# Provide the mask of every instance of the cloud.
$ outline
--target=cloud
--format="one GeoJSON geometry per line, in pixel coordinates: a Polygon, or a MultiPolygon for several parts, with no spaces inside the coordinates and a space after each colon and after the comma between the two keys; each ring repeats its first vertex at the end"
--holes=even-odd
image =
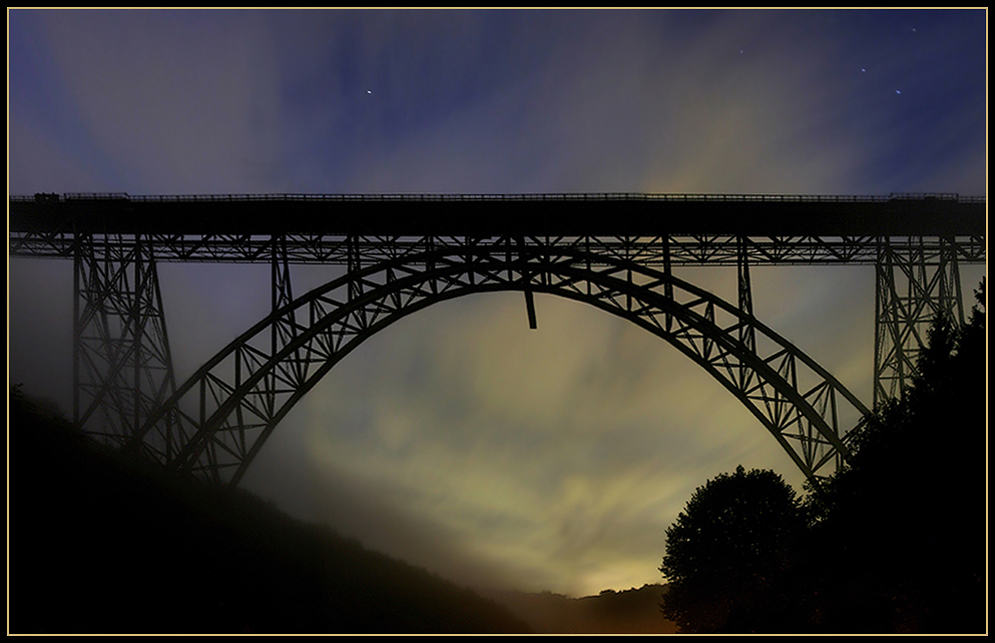
{"type": "MultiPolygon", "coordinates": [[[[882,28],[877,39],[859,39],[840,26],[864,18],[870,30],[878,16],[821,12],[442,12],[324,11],[296,12],[57,11],[21,12],[40,23],[57,72],[50,92],[66,98],[61,117],[77,129],[70,155],[98,158],[102,169],[129,191],[238,191],[502,192],[515,191],[890,192],[936,181],[936,189],[962,175],[934,167],[927,176],[903,162],[910,150],[941,160],[942,166],[961,163],[958,151],[970,146],[974,166],[984,150],[977,119],[984,106],[984,68],[975,85],[951,82],[953,53],[941,30],[962,28],[961,13],[939,15],[935,29],[922,28],[916,44],[882,28]],[[900,107],[889,84],[908,80],[905,103],[916,108],[900,107]],[[909,126],[919,128],[919,137],[908,137],[909,126]]],[[[971,169],[976,192],[982,189],[976,169],[971,169]]],[[[13,130],[27,117],[18,109],[13,130]]]]}
{"type": "MultiPolygon", "coordinates": [[[[662,341],[607,314],[554,297],[538,297],[540,330],[528,331],[520,294],[444,303],[402,322],[406,328],[385,331],[335,368],[304,403],[314,467],[396,499],[382,510],[416,516],[454,551],[521,571],[518,577],[532,588],[582,594],[600,590],[590,583],[643,562],[643,573],[629,582],[633,586],[655,581],[663,530],[701,480],[701,470],[728,471],[741,461],[769,464],[769,456],[755,456],[779,448],[747,411],[730,404],[729,394],[706,374],[676,367],[687,360],[662,341]]],[[[365,538],[419,563],[433,555],[401,541],[398,530],[388,540],[367,521],[347,520],[345,524],[363,522],[365,538]]],[[[319,515],[335,524],[342,512],[319,515]]],[[[780,469],[787,463],[787,455],[774,456],[780,469]]]]}
{"type": "MultiPolygon", "coordinates": [[[[883,12],[449,11],[15,11],[11,12],[9,185],[12,192],[126,191],[131,193],[330,192],[598,192],[603,191],[861,193],[936,190],[982,195],[987,187],[984,12],[931,12],[913,40],[902,22],[921,15],[883,12]]],[[[727,391],[665,342],[608,314],[555,297],[537,296],[539,330],[528,330],[523,297],[518,293],[448,301],[400,321],[350,354],[283,422],[250,470],[243,484],[367,544],[463,580],[583,594],[657,581],[663,531],[698,484],[737,465],[777,469],[797,485],[801,477],[780,447],[727,391]]],[[[752,272],[757,315],[869,400],[873,354],[873,270],[776,268],[752,272]]],[[[170,266],[160,268],[175,361],[181,378],[269,310],[266,268],[170,266]]],[[[42,300],[37,293],[71,287],[71,265],[34,270],[17,260],[11,264],[11,374],[18,377],[40,363],[53,372],[71,360],[67,317],[71,300],[42,300]]],[[[680,270],[690,280],[734,302],[735,274],[711,270],[680,270]]],[[[301,294],[342,270],[295,266],[295,293],[301,294]]]]}
{"type": "Polygon", "coordinates": [[[28,120],[13,118],[14,127],[9,128],[8,150],[17,162],[10,165],[8,171],[9,185],[15,186],[17,194],[29,195],[41,192],[56,193],[79,191],[112,190],[113,186],[73,150],[67,148],[60,139],[53,137],[36,123],[28,120]]]}
{"type": "Polygon", "coordinates": [[[88,155],[103,158],[109,172],[120,177],[129,191],[187,193],[264,191],[271,185],[263,168],[268,160],[279,157],[279,89],[271,44],[259,14],[251,12],[95,11],[68,12],[56,11],[41,14],[52,55],[89,145],[88,155]]]}

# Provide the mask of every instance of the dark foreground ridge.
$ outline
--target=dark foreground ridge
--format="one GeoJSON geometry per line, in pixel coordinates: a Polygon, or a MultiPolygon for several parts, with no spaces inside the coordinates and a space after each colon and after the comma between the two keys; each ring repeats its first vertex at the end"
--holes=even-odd
{"type": "Polygon", "coordinates": [[[9,397],[8,458],[8,633],[530,633],[531,629],[494,602],[415,567],[369,551],[323,527],[300,523],[246,492],[216,489],[198,483],[167,479],[137,463],[122,462],[116,454],[99,447],[65,421],[45,414],[15,391],[9,397]]]}

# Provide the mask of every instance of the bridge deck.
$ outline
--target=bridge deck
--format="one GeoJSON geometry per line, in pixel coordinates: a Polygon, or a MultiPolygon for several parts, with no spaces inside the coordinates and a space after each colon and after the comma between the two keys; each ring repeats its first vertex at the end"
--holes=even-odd
{"type": "Polygon", "coordinates": [[[954,195],[920,195],[888,197],[757,195],[551,194],[527,195],[227,195],[211,196],[43,195],[10,198],[9,231],[16,233],[39,233],[74,230],[99,233],[189,235],[219,234],[236,235],[281,234],[506,236],[567,235],[642,236],[716,234],[760,236],[802,235],[807,236],[924,236],[985,235],[986,207],[984,198],[959,198],[954,195]]]}

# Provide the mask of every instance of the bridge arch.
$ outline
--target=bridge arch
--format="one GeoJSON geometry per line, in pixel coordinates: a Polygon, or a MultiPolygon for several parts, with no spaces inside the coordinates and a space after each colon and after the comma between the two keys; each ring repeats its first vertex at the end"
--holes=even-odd
{"type": "Polygon", "coordinates": [[[825,474],[847,457],[847,432],[869,412],[864,405],[823,368],[788,341],[734,305],[670,273],[627,260],[587,252],[579,248],[551,248],[509,243],[500,246],[478,239],[462,246],[432,249],[352,270],[275,310],[211,358],[160,407],[134,435],[127,448],[139,449],[174,470],[205,474],[221,484],[236,484],[279,422],[341,359],[371,336],[404,317],[433,304],[470,294],[503,291],[524,291],[530,309],[533,292],[555,295],[586,303],[630,321],[669,342],[714,377],[753,413],[809,479],[825,474]]]}

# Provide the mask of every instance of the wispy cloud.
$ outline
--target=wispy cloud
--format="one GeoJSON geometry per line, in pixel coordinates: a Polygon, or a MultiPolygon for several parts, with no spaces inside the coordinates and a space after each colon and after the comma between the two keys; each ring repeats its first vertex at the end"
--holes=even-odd
{"type": "MultiPolygon", "coordinates": [[[[150,193],[309,192],[758,192],[879,194],[900,191],[986,192],[986,12],[360,11],[15,11],[10,12],[9,186],[12,193],[91,191],[150,193]]],[[[657,581],[664,531],[697,485],[739,464],[776,469],[797,485],[802,477],[770,436],[721,386],[665,342],[610,315],[559,298],[538,296],[539,329],[530,332],[521,293],[462,299],[430,308],[376,335],[337,366],[276,431],[243,484],[377,548],[465,582],[584,593],[657,581]]],[[[873,360],[873,270],[754,269],[755,310],[760,318],[811,355],[867,401],[873,360]]],[[[160,268],[177,372],[185,375],[268,311],[267,269],[170,265],[160,268]]],[[[65,401],[69,382],[71,266],[14,261],[10,267],[11,375],[65,401]]],[[[725,270],[682,271],[682,275],[722,296],[735,300],[735,277],[725,270]]],[[[298,295],[330,278],[339,268],[310,267],[295,274],[298,295]]]]}

